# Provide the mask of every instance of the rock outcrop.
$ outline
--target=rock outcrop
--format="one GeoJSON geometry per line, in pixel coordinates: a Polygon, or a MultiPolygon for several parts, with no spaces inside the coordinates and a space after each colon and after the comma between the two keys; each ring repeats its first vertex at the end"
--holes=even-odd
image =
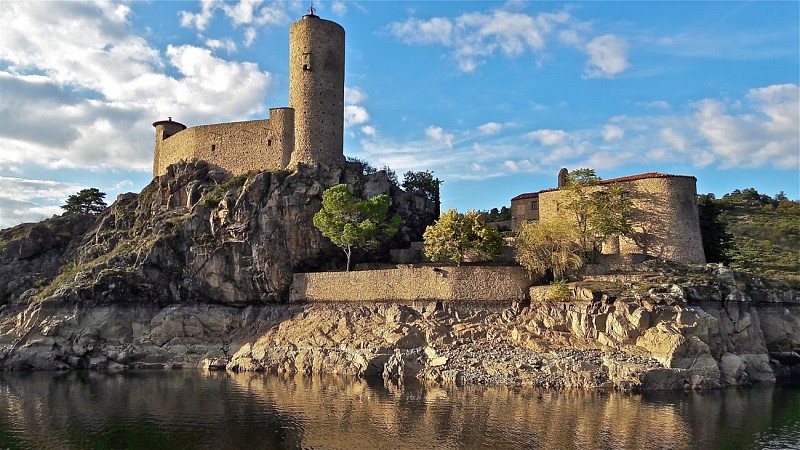
{"type": "Polygon", "coordinates": [[[394,382],[415,378],[442,383],[496,383],[559,387],[640,389],[713,388],[774,380],[778,376],[800,376],[800,299],[796,290],[714,265],[698,266],[643,264],[636,273],[588,277],[571,284],[572,296],[550,301],[547,286],[531,288],[529,302],[483,304],[464,302],[355,303],[285,303],[294,272],[340,267],[343,257],[310,223],[325,188],[345,181],[361,196],[390,193],[393,206],[409,223],[391,245],[401,247],[419,239],[422,225],[434,218],[430,200],[397,190],[384,173],[365,175],[359,170],[302,169],[293,173],[259,173],[233,178],[203,163],[186,163],[171,167],[168,174],[153,181],[141,194],[123,194],[102,216],[64,216],[0,231],[0,369],[54,369],[199,368],[214,370],[328,373],[381,377],[394,382]]]}
{"type": "Polygon", "coordinates": [[[100,216],[75,216],[55,217],[37,224],[26,224],[0,232],[0,304],[20,305],[51,298],[88,305],[132,302],[161,304],[186,303],[262,304],[286,301],[294,272],[332,269],[343,264],[343,254],[313,226],[312,217],[321,208],[321,194],[327,188],[339,183],[348,183],[356,196],[390,195],[393,211],[402,215],[404,225],[391,244],[396,248],[403,248],[420,239],[425,227],[436,218],[435,205],[422,194],[406,193],[390,182],[386,172],[363,174],[361,164],[349,164],[345,170],[302,166],[295,172],[257,173],[233,177],[203,161],[171,165],[166,175],[157,178],[139,194],[124,194],[100,216]]]}

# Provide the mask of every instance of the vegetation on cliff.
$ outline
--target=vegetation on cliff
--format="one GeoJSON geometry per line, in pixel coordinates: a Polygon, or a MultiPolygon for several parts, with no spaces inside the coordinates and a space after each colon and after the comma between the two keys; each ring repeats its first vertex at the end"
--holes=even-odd
{"type": "Polygon", "coordinates": [[[394,235],[400,227],[401,219],[397,213],[388,218],[389,200],[388,195],[382,194],[367,200],[355,198],[346,184],[339,184],[324,191],[322,195],[322,209],[313,216],[313,222],[316,228],[320,230],[322,234],[337,246],[343,250],[347,258],[346,271],[350,270],[352,253],[354,249],[375,249],[383,241],[394,235]]]}
{"type": "Polygon", "coordinates": [[[786,280],[800,287],[800,202],[788,199],[782,192],[773,197],[759,193],[755,188],[732,191],[718,199],[713,193],[699,196],[701,227],[707,259],[711,262],[725,262],[737,269],[749,270],[768,277],[786,280]]]}
{"type": "Polygon", "coordinates": [[[65,214],[100,214],[107,206],[104,200],[106,194],[95,188],[82,189],[82,190],[75,194],[68,196],[66,203],[60,207],[65,210],[65,214]]]}

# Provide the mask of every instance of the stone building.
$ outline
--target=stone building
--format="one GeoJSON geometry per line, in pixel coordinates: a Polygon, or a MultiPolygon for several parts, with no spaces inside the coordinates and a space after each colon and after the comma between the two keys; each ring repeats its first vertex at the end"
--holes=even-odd
{"type": "Polygon", "coordinates": [[[295,169],[300,164],[312,165],[321,164],[331,167],[343,166],[345,34],[344,29],[336,23],[319,18],[311,12],[291,25],[289,36],[289,107],[270,108],[268,119],[187,127],[171,118],[155,122],[155,143],[153,176],[164,175],[169,165],[184,160],[204,160],[236,175],[250,171],[295,169]]]}
{"type": "MultiPolygon", "coordinates": [[[[688,263],[705,263],[696,202],[696,177],[651,172],[636,175],[600,181],[597,190],[614,183],[619,183],[632,203],[631,223],[635,232],[629,237],[614,236],[603,244],[602,253],[609,255],[619,255],[620,262],[635,262],[651,256],[688,263]]],[[[519,195],[511,199],[512,229],[517,232],[525,221],[549,220],[562,212],[568,193],[560,188],[565,184],[566,172],[563,168],[559,175],[559,187],[519,195]]]]}

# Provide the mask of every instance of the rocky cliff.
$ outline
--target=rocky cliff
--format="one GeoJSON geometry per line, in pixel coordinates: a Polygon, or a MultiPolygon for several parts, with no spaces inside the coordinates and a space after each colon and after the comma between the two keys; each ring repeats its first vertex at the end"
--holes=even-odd
{"type": "Polygon", "coordinates": [[[549,287],[532,287],[529,302],[490,305],[464,302],[370,303],[285,304],[293,272],[334,268],[343,258],[311,225],[311,216],[319,207],[322,190],[334,184],[347,181],[362,196],[391,193],[395,207],[409,224],[393,244],[399,247],[419,238],[420,224],[432,219],[429,201],[394,188],[384,174],[363,175],[360,170],[303,169],[294,173],[263,173],[231,178],[200,162],[173,166],[167,175],[157,178],[140,195],[123,195],[100,217],[63,217],[0,231],[0,369],[59,369],[190,368],[368,375],[399,381],[412,377],[443,383],[500,383],[558,387],[610,387],[625,389],[711,388],[765,381],[800,373],[800,302],[797,291],[719,266],[640,265],[635,273],[588,277],[571,285],[571,296],[549,301],[549,287]]]}

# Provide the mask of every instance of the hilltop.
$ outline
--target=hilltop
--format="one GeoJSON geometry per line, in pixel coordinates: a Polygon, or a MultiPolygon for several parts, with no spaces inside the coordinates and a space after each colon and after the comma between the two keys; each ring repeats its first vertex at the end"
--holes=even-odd
{"type": "Polygon", "coordinates": [[[534,286],[515,300],[472,302],[454,298],[447,300],[353,302],[344,297],[331,302],[287,301],[295,273],[343,267],[343,255],[313,227],[311,217],[319,208],[324,188],[344,182],[363,198],[387,192],[405,224],[393,243],[379,251],[378,259],[385,261],[389,247],[403,248],[418,240],[437,208],[427,195],[404,192],[386,171],[365,171],[362,164],[348,164],[347,169],[305,168],[297,171],[248,173],[233,177],[202,162],[176,164],[139,193],[122,195],[101,215],[67,215],[0,231],[0,369],[64,369],[189,368],[347,374],[397,380],[413,377],[440,383],[496,383],[559,387],[639,389],[711,388],[773,380],[800,371],[800,298],[790,286],[716,265],[685,265],[651,261],[621,273],[586,276],[569,284],[565,295],[554,296],[552,286],[534,286]]]}
{"type": "Polygon", "coordinates": [[[700,195],[701,222],[704,226],[704,240],[713,242],[710,250],[706,241],[706,257],[711,262],[723,262],[736,269],[748,271],[765,277],[789,281],[796,287],[800,287],[800,201],[792,201],[780,193],[773,198],[768,195],[759,193],[753,188],[734,191],[717,198],[712,194],[700,195]]]}

